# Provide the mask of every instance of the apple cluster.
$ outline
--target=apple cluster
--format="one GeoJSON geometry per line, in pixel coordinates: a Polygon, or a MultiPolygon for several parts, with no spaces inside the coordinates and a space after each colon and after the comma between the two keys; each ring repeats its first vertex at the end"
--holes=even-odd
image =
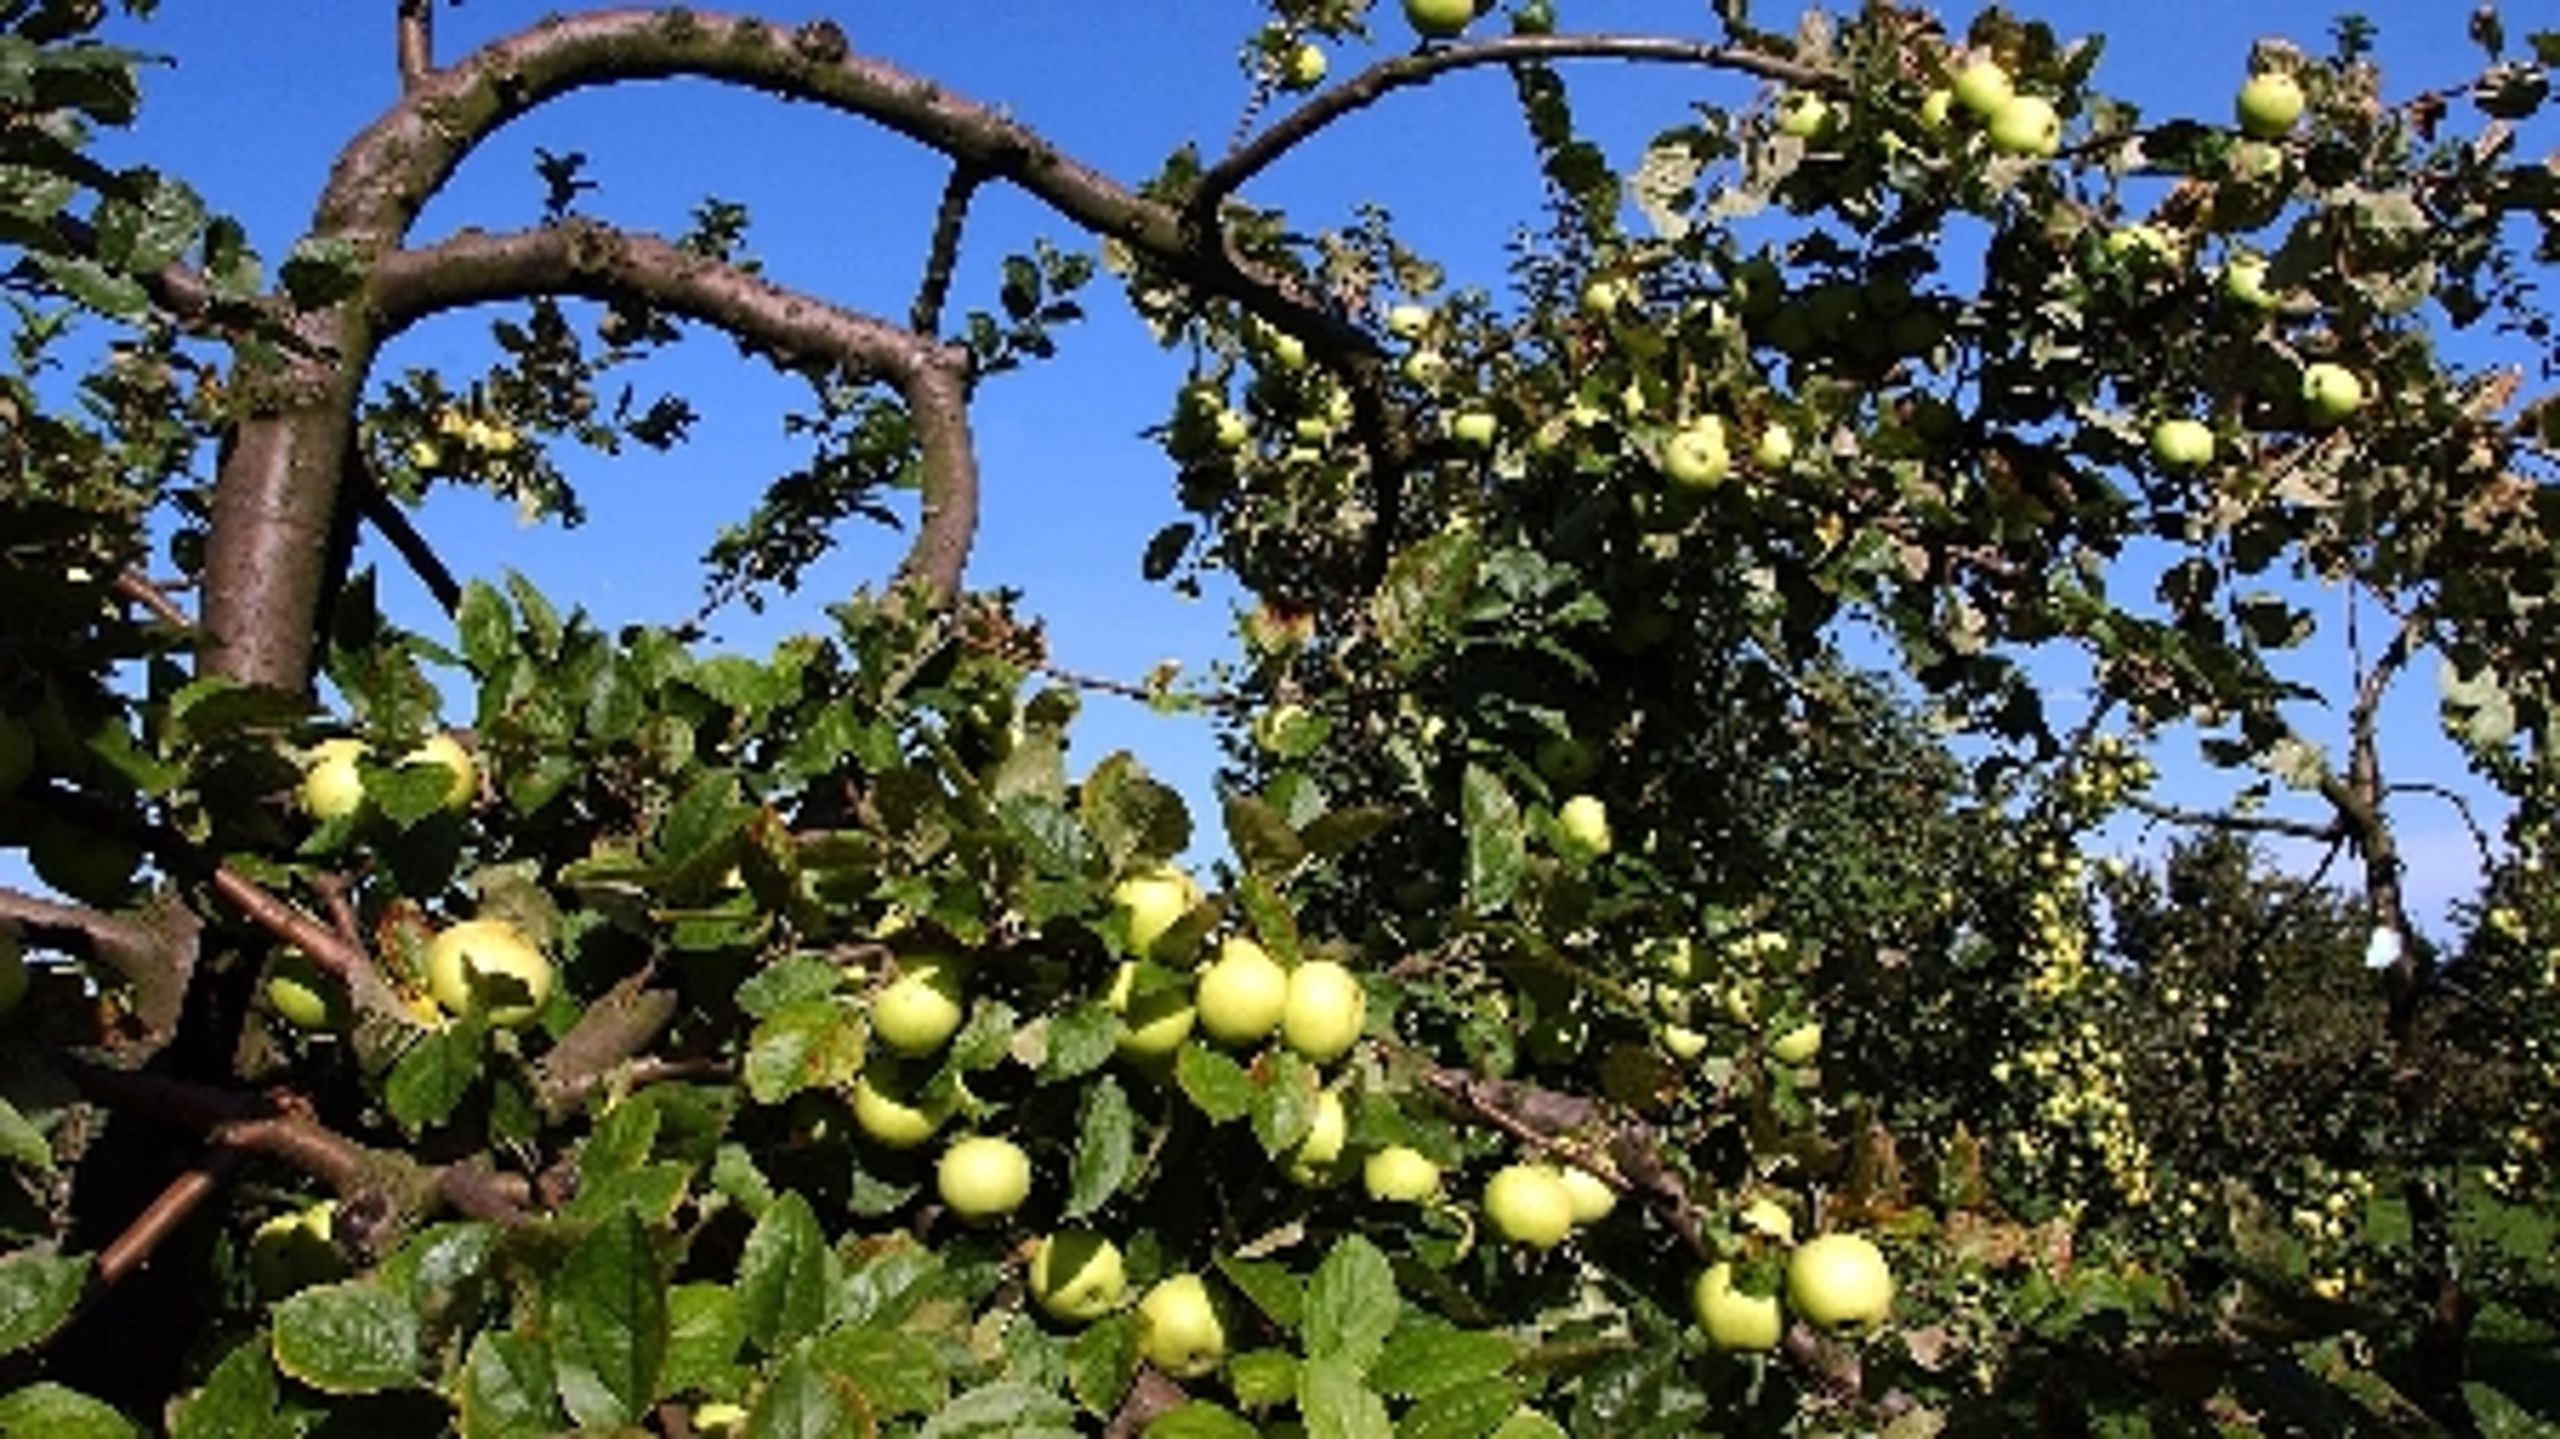
{"type": "Polygon", "coordinates": [[[1717,1260],[1697,1276],[1691,1290],[1693,1312],[1711,1346],[1727,1352],[1750,1353],[1774,1350],[1782,1340],[1787,1311],[1824,1333],[1851,1339],[1873,1331],[1889,1316],[1895,1287],[1889,1266],[1879,1248],[1862,1234],[1831,1232],[1795,1245],[1793,1215],[1772,1199],[1751,1200],[1736,1217],[1736,1257],[1717,1260]],[[1780,1293],[1756,1292],[1741,1279],[1762,1255],[1786,1251],[1780,1293]]]}

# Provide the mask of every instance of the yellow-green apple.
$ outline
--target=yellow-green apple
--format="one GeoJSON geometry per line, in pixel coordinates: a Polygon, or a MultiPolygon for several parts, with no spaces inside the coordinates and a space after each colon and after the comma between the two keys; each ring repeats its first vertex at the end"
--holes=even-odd
{"type": "Polygon", "coordinates": [[[1780,102],[1777,113],[1777,129],[1780,134],[1797,139],[1811,140],[1822,134],[1830,125],[1832,116],[1829,104],[1820,94],[1806,91],[1789,92],[1780,102]]]}
{"type": "Polygon", "coordinates": [[[1358,977],[1337,961],[1319,959],[1306,962],[1290,972],[1280,1025],[1283,1040],[1290,1049],[1314,1063],[1327,1063],[1347,1053],[1359,1039],[1366,1020],[1366,990],[1358,977]]]}
{"type": "Polygon", "coordinates": [[[1596,858],[1608,854],[1613,846],[1613,837],[1605,804],[1597,796],[1578,794],[1567,799],[1559,808],[1557,815],[1559,834],[1569,852],[1582,858],[1596,858]]]}
{"type": "Polygon", "coordinates": [[[1948,123],[1954,99],[1952,90],[1944,87],[1930,90],[1924,98],[1918,112],[1918,120],[1923,129],[1933,134],[1944,131],[1948,123]]]}
{"type": "Polygon", "coordinates": [[[1754,446],[1753,457],[1756,464],[1763,469],[1771,470],[1782,469],[1791,463],[1796,451],[1795,440],[1787,424],[1772,421],[1765,426],[1754,446]]]}
{"type": "Polygon", "coordinates": [[[1739,1213],[1738,1222],[1744,1230],[1783,1243],[1793,1243],[1795,1230],[1792,1216],[1786,1208],[1775,1200],[1764,1196],[1748,1202],[1739,1213]]]}
{"type": "Polygon", "coordinates": [[[1995,117],[2015,96],[2012,81],[2006,69],[1994,60],[1984,58],[1975,60],[1962,67],[1953,77],[1951,91],[1953,100],[1980,119],[1987,121],[1995,117]]]}
{"type": "Polygon", "coordinates": [[[1390,307],[1385,316],[1386,327],[1391,335],[1408,340],[1419,338],[1430,326],[1433,314],[1429,307],[1416,303],[1402,303],[1390,307]]]}
{"type": "Polygon", "coordinates": [[[346,1260],[332,1241],[335,1201],[324,1201],[303,1210],[277,1215],[262,1223],[251,1236],[248,1258],[252,1283],[262,1297],[278,1299],[308,1286],[335,1281],[349,1272],[346,1260]]]}
{"type": "Polygon", "coordinates": [[[1779,1300],[1773,1295],[1756,1295],[1734,1287],[1731,1263],[1718,1262],[1703,1272],[1695,1283],[1692,1296],[1694,1312],[1711,1345],[1727,1352],[1759,1352],[1775,1349],[1783,1334],[1783,1317],[1779,1300]]]}
{"type": "Polygon", "coordinates": [[[936,1168],[937,1191],[945,1204],[963,1219],[988,1219],[1011,1213],[1027,1199],[1033,1179],[1028,1155],[1011,1140],[995,1136],[971,1136],[952,1143],[943,1154],[936,1168]]]}
{"type": "Polygon", "coordinates": [[[1428,39],[1447,39],[1461,34],[1474,19],[1476,0],[1404,0],[1404,11],[1409,22],[1418,33],[1428,39]]]}
{"type": "Polygon", "coordinates": [[[710,1401],[695,1406],[689,1418],[692,1431],[704,1439],[735,1439],[742,1434],[749,1417],[749,1411],[738,1404],[724,1401],[710,1401]]]}
{"type": "Polygon", "coordinates": [[[1302,91],[1312,89],[1322,82],[1328,70],[1328,58],[1325,51],[1313,42],[1301,42],[1291,50],[1283,69],[1283,81],[1287,88],[1302,91]]]}
{"type": "Polygon", "coordinates": [[[951,1116],[957,1098],[927,1100],[920,1085],[921,1076],[887,1063],[868,1064],[853,1086],[851,1107],[856,1124],[876,1142],[893,1149],[912,1149],[929,1140],[951,1116]]]}
{"type": "Polygon", "coordinates": [[[1317,1092],[1307,1131],[1298,1144],[1286,1154],[1285,1171],[1299,1185],[1312,1188],[1328,1186],[1339,1176],[1338,1164],[1348,1143],[1348,1114],[1338,1094],[1329,1089],[1317,1092]]]}
{"type": "Polygon", "coordinates": [[[1450,434],[1459,444],[1479,450],[1491,448],[1499,432],[1498,419],[1491,413],[1479,410],[1468,410],[1455,415],[1450,422],[1450,434]]]}
{"type": "Polygon", "coordinates": [[[439,732],[429,737],[402,758],[402,765],[434,763],[445,768],[449,775],[449,784],[442,801],[446,809],[457,812],[468,809],[478,793],[478,773],[474,759],[466,747],[451,733],[439,732]]]}
{"type": "Polygon", "coordinates": [[[2353,372],[2340,365],[2326,361],[2310,364],[2303,372],[2301,392],[2306,412],[2315,425],[2335,425],[2353,414],[2364,401],[2363,384],[2353,372]]]}
{"type": "Polygon", "coordinates": [[[362,806],[365,796],[358,764],[370,749],[362,739],[342,737],[323,740],[309,750],[298,795],[303,809],[312,817],[324,822],[344,818],[355,813],[362,806]]]}
{"type": "Polygon", "coordinates": [[[2260,72],[2251,76],[2236,97],[2235,112],[2241,128],[2253,138],[2268,139],[2283,136],[2291,130],[2305,108],[2305,94],[2291,75],[2279,72],[2260,72]]]}
{"type": "Polygon", "coordinates": [[[871,1033],[895,1052],[912,1058],[937,1051],[957,1031],[965,1015],[964,969],[956,958],[942,954],[901,956],[898,976],[872,996],[870,1011],[871,1033]]]}
{"type": "Polygon", "coordinates": [[[1516,1164],[1500,1169],[1488,1181],[1483,1192],[1483,1207],[1496,1232],[1510,1241],[1544,1249],[1560,1243],[1574,1226],[1574,1197],[1554,1168],[1536,1164],[1516,1164]]]}
{"type": "Polygon", "coordinates": [[[1438,1191],[1441,1181],[1441,1167],[1419,1151],[1408,1146],[1391,1145],[1372,1152],[1363,1163],[1364,1188],[1372,1198],[1388,1202],[1417,1203],[1429,1198],[1438,1191]]]}
{"type": "Polygon", "coordinates": [[[2156,423],[2150,437],[2150,449],[2156,460],[2166,468],[2174,470],[2194,470],[2210,462],[2215,451],[2215,440],[2212,430],[2201,422],[2186,418],[2169,418],[2156,423]]]}
{"type": "Polygon", "coordinates": [[[1131,952],[1142,958],[1155,958],[1155,945],[1200,899],[1200,890],[1188,874],[1176,866],[1165,864],[1121,880],[1113,891],[1113,901],[1126,917],[1126,933],[1131,952]]]}
{"type": "Polygon", "coordinates": [[[1036,1244],[1029,1266],[1030,1291],[1042,1310],[1062,1322],[1077,1324],[1091,1322],[1118,1307],[1125,1297],[1127,1288],[1124,1258],[1116,1243],[1090,1230],[1069,1229],[1046,1236],[1036,1244]]]}
{"type": "Polygon", "coordinates": [[[436,934],[427,947],[425,965],[429,991],[441,1007],[453,1014],[478,1013],[493,1027],[516,1028],[534,1019],[549,996],[554,980],[553,965],[515,926],[500,920],[475,919],[454,924],[436,934]]]}
{"type": "Polygon", "coordinates": [[[1822,1026],[1817,1022],[1807,1022],[1794,1027],[1770,1041],[1769,1052],[1772,1058],[1783,1064],[1801,1065],[1809,1062],[1819,1054],[1822,1041],[1822,1026]]]}
{"type": "Polygon", "coordinates": [[[1281,1024],[1286,1010],[1290,984],[1289,971],[1251,939],[1235,935],[1221,942],[1216,959],[1201,972],[1194,992],[1200,1026],[1218,1043],[1234,1046],[1257,1044],[1281,1024]]]}
{"type": "Polygon", "coordinates": [[[346,1018],[342,988],[300,949],[285,949],[268,966],[265,992],[270,1009],[293,1026],[305,1030],[336,1029],[346,1018]]]}
{"type": "Polygon", "coordinates": [[[2063,127],[2058,113],[2050,102],[2038,96],[2020,95],[2013,97],[1992,116],[1988,129],[1992,147],[2000,153],[2016,156],[2049,157],[2059,152],[2063,127]]]}
{"type": "Polygon", "coordinates": [[[1175,1378],[1200,1378],[1215,1370],[1226,1354],[1226,1331],[1217,1307],[1200,1275],[1187,1272],[1170,1276],[1152,1287],[1139,1303],[1139,1353],[1156,1368],[1175,1378]]]}
{"type": "Polygon", "coordinates": [[[1860,1334],[1880,1324],[1889,1312],[1894,1288],[1889,1268],[1878,1247],[1861,1235],[1836,1233],[1819,1236],[1797,1247],[1789,1257],[1787,1272],[1787,1300],[1793,1311],[1818,1328],[1838,1334],[1860,1334]]]}
{"type": "Polygon", "coordinates": [[[1578,1225],[1587,1225],[1601,1220],[1614,1210],[1617,1202],[1617,1192],[1597,1176],[1577,1166],[1564,1166],[1557,1175],[1568,1196],[1573,1222],[1578,1225]]]}
{"type": "Polygon", "coordinates": [[[1122,1017],[1122,1031],[1116,1045],[1120,1053],[1136,1061],[1161,1059],[1175,1053],[1194,1028],[1197,1012],[1191,988],[1167,984],[1138,994],[1135,989],[1141,966],[1136,961],[1124,961],[1105,1000],[1122,1017]]]}
{"type": "Polygon", "coordinates": [[[2244,252],[2233,257],[2222,270],[2222,287],[2225,294],[2244,307],[2262,311],[2275,309],[2279,303],[2279,297],[2267,287],[2269,264],[2266,258],[2253,252],[2244,252]]]}
{"type": "Polygon", "coordinates": [[[1662,464],[1665,475],[1680,487],[1691,489],[1706,489],[1719,485],[1729,472],[1730,460],[1724,424],[1720,418],[1709,416],[1695,421],[1676,432],[1663,442],[1662,464]]]}

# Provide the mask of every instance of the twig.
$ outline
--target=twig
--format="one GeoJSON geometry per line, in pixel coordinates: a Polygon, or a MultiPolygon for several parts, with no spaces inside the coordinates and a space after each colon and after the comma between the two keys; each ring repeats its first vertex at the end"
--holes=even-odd
{"type": "Polygon", "coordinates": [[[111,585],[118,595],[143,607],[172,628],[182,631],[192,631],[195,627],[193,617],[178,607],[160,587],[138,571],[128,569],[118,572],[111,585]]]}
{"type": "Polygon", "coordinates": [[[457,612],[462,598],[462,586],[409,516],[381,485],[370,462],[358,448],[354,462],[353,497],[359,513],[392,547],[448,616],[457,612]]]}
{"type": "Polygon", "coordinates": [[[2430,781],[2400,781],[2386,787],[2385,794],[2423,794],[2442,800],[2455,810],[2472,839],[2485,867],[2493,865],[2495,861],[2494,847],[2466,797],[2442,784],[2430,781]]]}
{"type": "Polygon", "coordinates": [[[217,1148],[178,1175],[96,1258],[94,1277],[98,1288],[111,1287],[142,1266],[172,1231],[235,1174],[245,1159],[237,1149],[217,1148]]]}
{"type": "Polygon", "coordinates": [[[954,164],[939,201],[925,270],[910,314],[909,328],[918,335],[934,335],[940,332],[942,313],[954,276],[971,200],[986,177],[983,171],[965,164],[954,164]]]}
{"type": "Polygon", "coordinates": [[[398,0],[396,45],[398,70],[404,91],[416,89],[433,71],[433,0],[398,0]]]}
{"type": "Polygon", "coordinates": [[[2124,798],[2126,807],[2156,820],[2197,828],[2214,829],[2234,833],[2258,833],[2321,841],[2341,839],[2349,835],[2343,819],[2318,822],[2282,816],[2237,814],[2228,812],[2196,810],[2172,805],[2135,795],[2124,798]]]}

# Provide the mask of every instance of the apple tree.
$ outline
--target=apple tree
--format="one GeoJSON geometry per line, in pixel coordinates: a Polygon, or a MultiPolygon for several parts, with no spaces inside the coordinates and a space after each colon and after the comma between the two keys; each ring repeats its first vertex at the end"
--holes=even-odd
{"type": "Polygon", "coordinates": [[[1766,29],[1738,2],[1616,35],[1547,0],[1271,0],[1239,46],[1248,87],[1236,142],[1117,178],[839,28],[680,8],[574,10],[457,56],[439,50],[432,0],[382,5],[398,64],[279,262],[176,177],[101,161],[95,133],[138,124],[145,70],[94,0],[0,0],[0,228],[15,309],[0,431],[0,832],[52,894],[0,889],[2,1432],[1241,1434],[2512,1432],[2557,1421],[2549,1147],[2560,1128],[2560,914],[2541,875],[2554,825],[2551,325],[2533,278],[2560,250],[2560,181],[2530,157],[2560,40],[2471,16],[2481,70],[2387,85],[2363,26],[2231,57],[2231,114],[2157,117],[2103,91],[2098,42],[1993,9],[1962,27],[1897,4],[1766,29]],[[1153,696],[1229,722],[1230,761],[1210,817],[1125,754],[1068,757],[1093,682],[1063,675],[1013,596],[966,582],[980,495],[972,400],[1020,364],[1075,361],[1072,322],[1109,287],[1181,354],[1159,432],[1179,518],[1130,546],[1154,578],[1248,595],[1219,689],[1153,696]],[[700,331],[808,386],[810,454],[711,546],[715,597],[789,589],[849,518],[912,519],[904,563],[765,655],[704,653],[683,626],[607,628],[518,577],[457,574],[413,516],[433,487],[469,484],[574,516],[571,451],[684,442],[687,400],[605,402],[607,375],[700,331]],[[582,214],[575,163],[545,157],[551,204],[516,231],[416,235],[419,210],[508,123],[590,88],[693,77],[872,121],[951,167],[909,312],[868,315],[762,273],[724,206],[665,238],[582,214]],[[1452,277],[1383,216],[1283,216],[1249,197],[1314,135],[1480,68],[1509,76],[1546,188],[1508,279],[1452,277]],[[2488,890],[2458,944],[2412,916],[2399,837],[2411,799],[2498,796],[2488,890]],[[1583,132],[1574,100],[1640,64],[1674,68],[1694,98],[1630,161],[1583,132]],[[2431,677],[2470,791],[2406,780],[2386,704],[2431,677]],[[494,308],[484,373],[378,372],[391,337],[494,308]],[[989,186],[1045,205],[1059,238],[981,272],[963,244],[989,186]],[[384,537],[445,608],[437,634],[395,625],[352,555],[360,527],[384,537]],[[2090,863],[2128,820],[2181,836],[2157,874],[2090,863]],[[2262,874],[2248,842],[2318,846],[2318,880],[2262,874]],[[2173,755],[2235,776],[2201,803],[2160,784],[2173,755]]]}

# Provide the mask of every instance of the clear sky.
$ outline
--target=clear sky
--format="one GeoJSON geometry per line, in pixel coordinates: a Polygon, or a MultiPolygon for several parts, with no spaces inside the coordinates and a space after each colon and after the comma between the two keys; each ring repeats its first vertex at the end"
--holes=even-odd
{"type": "MultiPolygon", "coordinates": [[[[856,307],[900,315],[911,298],[943,168],[917,146],[843,117],[681,81],[579,95],[507,128],[485,146],[420,221],[422,241],[468,225],[513,229],[539,216],[535,148],[587,153],[592,215],[672,235],[706,196],[750,206],[749,248],[775,277],[856,307]]],[[[1138,577],[1139,547],[1175,513],[1168,464],[1138,432],[1161,417],[1183,367],[1130,320],[1104,276],[1057,361],[989,382],[977,413],[986,512],[970,580],[1022,587],[1068,668],[1135,679],[1163,657],[1183,657],[1194,675],[1231,648],[1231,597],[1187,601],[1138,577]]],[[[1248,88],[1235,54],[1261,12],[1243,0],[955,0],[860,6],[793,0],[762,9],[779,20],[835,18],[862,49],[1013,112],[1092,164],[1134,183],[1186,139],[1215,153],[1234,130],[1248,88]]],[[[241,218],[271,263],[291,247],[337,147],[396,97],[389,0],[168,0],[159,19],[121,33],[173,62],[148,76],[144,123],[112,153],[187,177],[218,209],[241,218]]],[[[682,618],[697,606],[700,550],[793,456],[778,419],[796,394],[713,341],[656,364],[641,380],[686,392],[705,419],[675,454],[574,464],[594,518],[582,530],[524,529],[503,502],[462,493],[429,506],[424,525],[460,572],[487,575],[511,565],[608,624],[682,618]]],[[[1309,227],[1347,222],[1357,201],[1383,200],[1406,238],[1468,280],[1498,281],[1503,238],[1536,213],[1537,183],[1505,79],[1483,72],[1396,97],[1304,148],[1251,192],[1309,227]]],[[[2318,0],[2055,0],[2017,7],[2070,33],[2109,32],[2100,85],[2159,114],[2225,118],[2254,36],[2284,33],[2319,51],[2338,6],[2318,0]]],[[[1739,76],[1581,67],[1583,113],[1622,164],[1701,92],[1736,102],[1751,90],[1739,76]]],[[[2455,0],[2379,0],[2360,8],[2377,22],[2394,95],[2460,79],[2479,67],[2455,0]]],[[[1198,796],[1215,757],[1206,723],[1096,697],[1079,741],[1085,762],[1122,746],[1198,796]]],[[[721,639],[749,647],[820,623],[816,605],[888,570],[903,540],[857,527],[842,558],[767,616],[723,615],[721,639]]],[[[1083,238],[1018,194],[983,192],[954,306],[991,305],[995,260],[1041,235],[1080,245],[1083,238]]],[[[1565,28],[1704,33],[1699,0],[1558,0],[1565,28]]],[[[444,57],[539,20],[563,0],[472,0],[437,12],[444,57]]],[[[485,327],[460,317],[422,328],[385,355],[383,374],[416,364],[469,372],[485,354],[485,327]]],[[[2463,849],[2435,879],[2437,838],[2460,833],[2448,815],[2409,817],[2423,903],[2440,903],[2470,864],[2463,849]]],[[[385,592],[413,626],[438,628],[422,594],[384,553],[385,592]]],[[[1377,16],[1382,48],[1333,55],[1336,77],[1410,41],[1391,0],[1377,16]]],[[[2432,694],[2394,721],[2432,729],[2432,694]]],[[[1791,10],[1762,1],[1756,18],[1774,24],[1791,10]]]]}

